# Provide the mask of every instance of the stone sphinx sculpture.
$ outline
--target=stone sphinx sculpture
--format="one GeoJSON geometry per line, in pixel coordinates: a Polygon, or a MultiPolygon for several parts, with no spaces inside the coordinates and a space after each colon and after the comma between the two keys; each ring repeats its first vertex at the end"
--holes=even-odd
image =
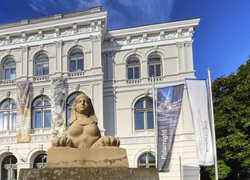
{"type": "Polygon", "coordinates": [[[82,93],[81,94],[77,96],[72,106],[72,108],[69,123],[69,127],[67,133],[63,135],[63,136],[53,140],[51,144],[55,147],[69,147],[82,149],[89,148],[97,148],[109,146],[114,146],[119,147],[120,144],[119,139],[111,136],[101,136],[100,130],[99,129],[97,125],[97,119],[92,103],[90,99],[86,94],[82,93]]]}

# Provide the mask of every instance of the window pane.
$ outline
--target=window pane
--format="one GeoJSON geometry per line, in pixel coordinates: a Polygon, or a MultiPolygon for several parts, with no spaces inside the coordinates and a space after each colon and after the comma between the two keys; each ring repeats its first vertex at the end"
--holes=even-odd
{"type": "Polygon", "coordinates": [[[148,155],[148,163],[153,164],[155,163],[155,157],[153,155],[149,154],[148,155]]]}
{"type": "Polygon", "coordinates": [[[161,76],[161,65],[156,65],[156,76],[161,76]]]}
{"type": "Polygon", "coordinates": [[[143,129],[144,129],[144,113],[142,112],[135,112],[135,128],[136,130],[143,129]]]}
{"type": "Polygon", "coordinates": [[[135,107],[137,109],[143,109],[144,108],[143,104],[144,100],[142,99],[140,99],[140,100],[136,102],[135,107]]]}
{"type": "Polygon", "coordinates": [[[9,117],[9,113],[8,112],[4,112],[4,119],[3,117],[4,121],[4,124],[3,122],[4,128],[3,126],[4,130],[8,130],[8,125],[9,117]]]}
{"type": "Polygon", "coordinates": [[[139,159],[139,164],[146,164],[146,154],[142,155],[139,159]]]}
{"type": "Polygon", "coordinates": [[[76,62],[74,61],[70,61],[70,72],[72,72],[76,71],[76,62]]]}
{"type": "Polygon", "coordinates": [[[2,113],[0,113],[0,130],[4,130],[4,114],[2,113]]]}
{"type": "Polygon", "coordinates": [[[45,112],[45,116],[44,114],[45,118],[44,123],[44,127],[51,127],[51,111],[50,110],[46,110],[45,112]]]}
{"type": "Polygon", "coordinates": [[[77,70],[83,70],[83,60],[81,59],[77,61],[77,70]]]}
{"type": "Polygon", "coordinates": [[[140,76],[139,67],[135,67],[134,71],[135,69],[135,77],[136,79],[140,78],[140,76]]]}
{"type": "Polygon", "coordinates": [[[71,106],[69,107],[67,107],[67,114],[66,125],[68,128],[69,124],[69,121],[71,110],[72,109],[71,106]]]}
{"type": "Polygon", "coordinates": [[[128,68],[128,79],[133,79],[133,69],[132,68],[128,68]]]}
{"type": "Polygon", "coordinates": [[[41,128],[41,112],[39,111],[35,111],[34,114],[34,128],[41,128]]]}
{"type": "Polygon", "coordinates": [[[43,74],[42,65],[41,64],[37,64],[37,70],[36,75],[39,76],[43,75],[42,72],[43,74]]]}
{"type": "Polygon", "coordinates": [[[16,109],[16,104],[13,102],[11,102],[11,109],[16,109]]]}
{"type": "Polygon", "coordinates": [[[147,99],[146,102],[146,107],[149,108],[153,108],[153,100],[151,99],[147,99]]]}
{"type": "Polygon", "coordinates": [[[49,65],[47,64],[43,64],[43,75],[48,75],[49,73],[49,65]]]}
{"type": "Polygon", "coordinates": [[[44,101],[44,106],[49,107],[51,106],[49,101],[45,100],[44,101]]]}
{"type": "Polygon", "coordinates": [[[15,68],[11,68],[11,70],[9,71],[11,71],[10,75],[10,79],[15,79],[16,77],[16,69],[15,68]]]}
{"type": "Polygon", "coordinates": [[[153,112],[147,112],[147,123],[148,127],[146,128],[151,129],[155,128],[154,127],[154,121],[153,116],[153,112]]]}
{"type": "Polygon", "coordinates": [[[154,66],[149,66],[149,77],[153,77],[154,75],[154,66]]]}
{"type": "Polygon", "coordinates": [[[13,130],[16,129],[16,112],[13,112],[12,115],[12,125],[11,129],[13,130]]]}
{"type": "Polygon", "coordinates": [[[10,78],[10,70],[9,69],[5,69],[5,80],[9,80],[10,78]]]}

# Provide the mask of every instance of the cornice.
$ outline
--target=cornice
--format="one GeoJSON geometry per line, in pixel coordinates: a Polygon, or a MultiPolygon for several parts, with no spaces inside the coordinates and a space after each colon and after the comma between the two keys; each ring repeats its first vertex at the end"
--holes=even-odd
{"type": "Polygon", "coordinates": [[[107,13],[106,11],[102,11],[98,12],[95,11],[91,13],[71,13],[74,15],[62,15],[60,16],[56,15],[51,17],[43,18],[32,20],[22,20],[21,22],[2,25],[0,25],[0,36],[4,36],[8,35],[15,36],[24,33],[28,33],[37,32],[37,30],[46,31],[55,29],[57,27],[61,28],[65,28],[70,26],[91,24],[93,22],[99,23],[98,20],[102,22],[106,25],[107,13]]]}
{"type": "Polygon", "coordinates": [[[106,38],[108,39],[112,37],[121,37],[129,35],[140,35],[143,33],[151,33],[155,31],[157,32],[161,31],[165,31],[169,32],[172,31],[176,31],[179,29],[187,29],[187,30],[191,27],[196,28],[198,25],[200,20],[198,17],[197,19],[193,19],[178,21],[157,24],[141,26],[137,27],[128,28],[115,30],[111,30],[107,32],[106,38]]]}

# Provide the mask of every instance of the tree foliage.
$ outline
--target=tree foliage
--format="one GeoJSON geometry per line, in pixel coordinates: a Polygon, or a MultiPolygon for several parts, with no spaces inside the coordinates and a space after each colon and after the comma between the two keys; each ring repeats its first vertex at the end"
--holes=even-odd
{"type": "MultiPolygon", "coordinates": [[[[250,58],[246,63],[238,68],[237,72],[226,77],[221,77],[215,80],[212,85],[214,108],[216,135],[217,153],[218,165],[219,179],[232,180],[246,180],[250,179],[250,58]]],[[[210,168],[208,171],[210,175],[214,175],[214,170],[210,168]]]]}

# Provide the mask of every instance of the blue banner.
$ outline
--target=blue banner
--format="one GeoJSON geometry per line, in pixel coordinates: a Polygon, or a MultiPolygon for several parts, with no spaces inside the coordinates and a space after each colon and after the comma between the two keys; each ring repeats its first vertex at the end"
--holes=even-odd
{"type": "Polygon", "coordinates": [[[182,84],[180,85],[179,85],[157,89],[157,117],[158,129],[157,152],[157,167],[158,171],[163,172],[169,171],[169,166],[171,155],[172,147],[178,121],[181,108],[183,93],[183,84],[182,84]]]}

